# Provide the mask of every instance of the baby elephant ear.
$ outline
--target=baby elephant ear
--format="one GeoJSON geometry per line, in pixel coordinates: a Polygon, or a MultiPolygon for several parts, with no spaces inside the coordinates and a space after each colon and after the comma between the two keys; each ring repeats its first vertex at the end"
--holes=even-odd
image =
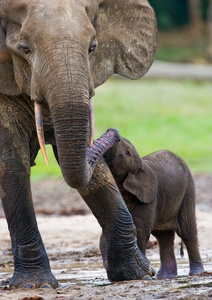
{"type": "Polygon", "coordinates": [[[13,64],[11,56],[7,49],[5,42],[5,32],[1,24],[1,19],[0,21],[0,93],[13,96],[18,95],[21,93],[15,81],[14,75],[13,64]]]}
{"type": "Polygon", "coordinates": [[[138,173],[129,173],[123,185],[126,190],[134,195],[143,203],[149,203],[155,200],[156,200],[158,186],[157,185],[157,180],[155,175],[152,170],[148,169],[145,165],[145,169],[137,172],[138,173]]]}
{"type": "Polygon", "coordinates": [[[99,16],[96,29],[96,35],[98,43],[98,46],[95,53],[91,57],[90,61],[91,65],[91,70],[94,86],[98,86],[107,80],[112,75],[116,73],[132,79],[137,79],[141,77],[147,72],[151,65],[153,60],[157,41],[157,26],[154,12],[147,0],[98,0],[99,4],[99,16]]]}

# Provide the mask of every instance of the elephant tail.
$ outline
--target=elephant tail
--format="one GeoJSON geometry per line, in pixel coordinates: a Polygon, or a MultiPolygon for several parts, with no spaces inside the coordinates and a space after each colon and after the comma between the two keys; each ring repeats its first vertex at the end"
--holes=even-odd
{"type": "Polygon", "coordinates": [[[184,245],[182,239],[181,241],[180,248],[180,253],[182,259],[184,256],[184,245]]]}

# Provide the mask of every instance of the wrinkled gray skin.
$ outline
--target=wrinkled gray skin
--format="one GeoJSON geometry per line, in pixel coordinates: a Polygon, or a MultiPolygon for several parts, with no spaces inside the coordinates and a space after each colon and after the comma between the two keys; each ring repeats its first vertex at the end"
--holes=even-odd
{"type": "MultiPolygon", "coordinates": [[[[177,267],[174,252],[174,238],[175,232],[181,237],[187,249],[190,263],[190,270],[189,275],[193,275],[200,274],[204,271],[201,260],[198,247],[196,222],[195,213],[195,189],[193,180],[190,172],[184,161],[179,157],[168,151],[159,151],[142,158],[140,158],[132,143],[122,138],[120,142],[116,144],[105,153],[105,158],[128,208],[132,216],[137,232],[138,245],[141,251],[145,254],[147,243],[151,233],[156,237],[159,243],[160,250],[161,266],[157,274],[157,278],[173,278],[177,276],[177,267]]],[[[105,266],[107,263],[107,253],[105,243],[104,235],[102,235],[100,241],[100,248],[105,266]]]]}
{"type": "Polygon", "coordinates": [[[115,73],[134,79],[142,77],[152,64],[156,43],[156,22],[154,13],[147,0],[50,0],[0,0],[0,193],[11,237],[14,260],[14,274],[9,284],[12,287],[40,287],[45,285],[55,287],[59,284],[50,271],[48,258],[38,229],[33,207],[30,186],[30,167],[34,165],[35,158],[40,147],[36,133],[34,114],[34,104],[42,106],[42,111],[46,144],[51,144],[67,184],[78,190],[98,220],[105,234],[108,252],[108,263],[107,272],[109,280],[129,280],[152,276],[150,264],[137,247],[134,224],[111,174],[103,159],[95,166],[99,158],[110,145],[114,144],[113,137],[117,133],[109,131],[93,146],[88,148],[89,132],[89,102],[94,93],[94,89],[115,73]]]}

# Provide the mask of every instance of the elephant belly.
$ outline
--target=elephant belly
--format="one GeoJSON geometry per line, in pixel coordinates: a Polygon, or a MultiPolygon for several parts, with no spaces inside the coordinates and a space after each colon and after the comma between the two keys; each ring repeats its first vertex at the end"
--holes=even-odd
{"type": "Polygon", "coordinates": [[[172,230],[176,231],[177,223],[178,222],[174,219],[170,219],[172,220],[162,221],[156,221],[156,222],[153,228],[153,231],[167,231],[172,230]]]}

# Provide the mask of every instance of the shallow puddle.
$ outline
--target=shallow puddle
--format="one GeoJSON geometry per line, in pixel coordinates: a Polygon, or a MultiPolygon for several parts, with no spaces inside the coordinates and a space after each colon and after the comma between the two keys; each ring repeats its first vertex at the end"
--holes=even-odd
{"type": "Polygon", "coordinates": [[[74,284],[97,285],[103,285],[110,284],[110,282],[107,278],[106,272],[102,266],[102,263],[94,262],[96,263],[86,263],[82,262],[82,263],[67,262],[66,267],[66,268],[61,269],[59,268],[63,266],[61,265],[56,265],[57,270],[54,269],[54,265],[52,265],[52,268],[53,272],[58,280],[61,284],[67,284],[67,283],[72,285],[74,284]]]}

